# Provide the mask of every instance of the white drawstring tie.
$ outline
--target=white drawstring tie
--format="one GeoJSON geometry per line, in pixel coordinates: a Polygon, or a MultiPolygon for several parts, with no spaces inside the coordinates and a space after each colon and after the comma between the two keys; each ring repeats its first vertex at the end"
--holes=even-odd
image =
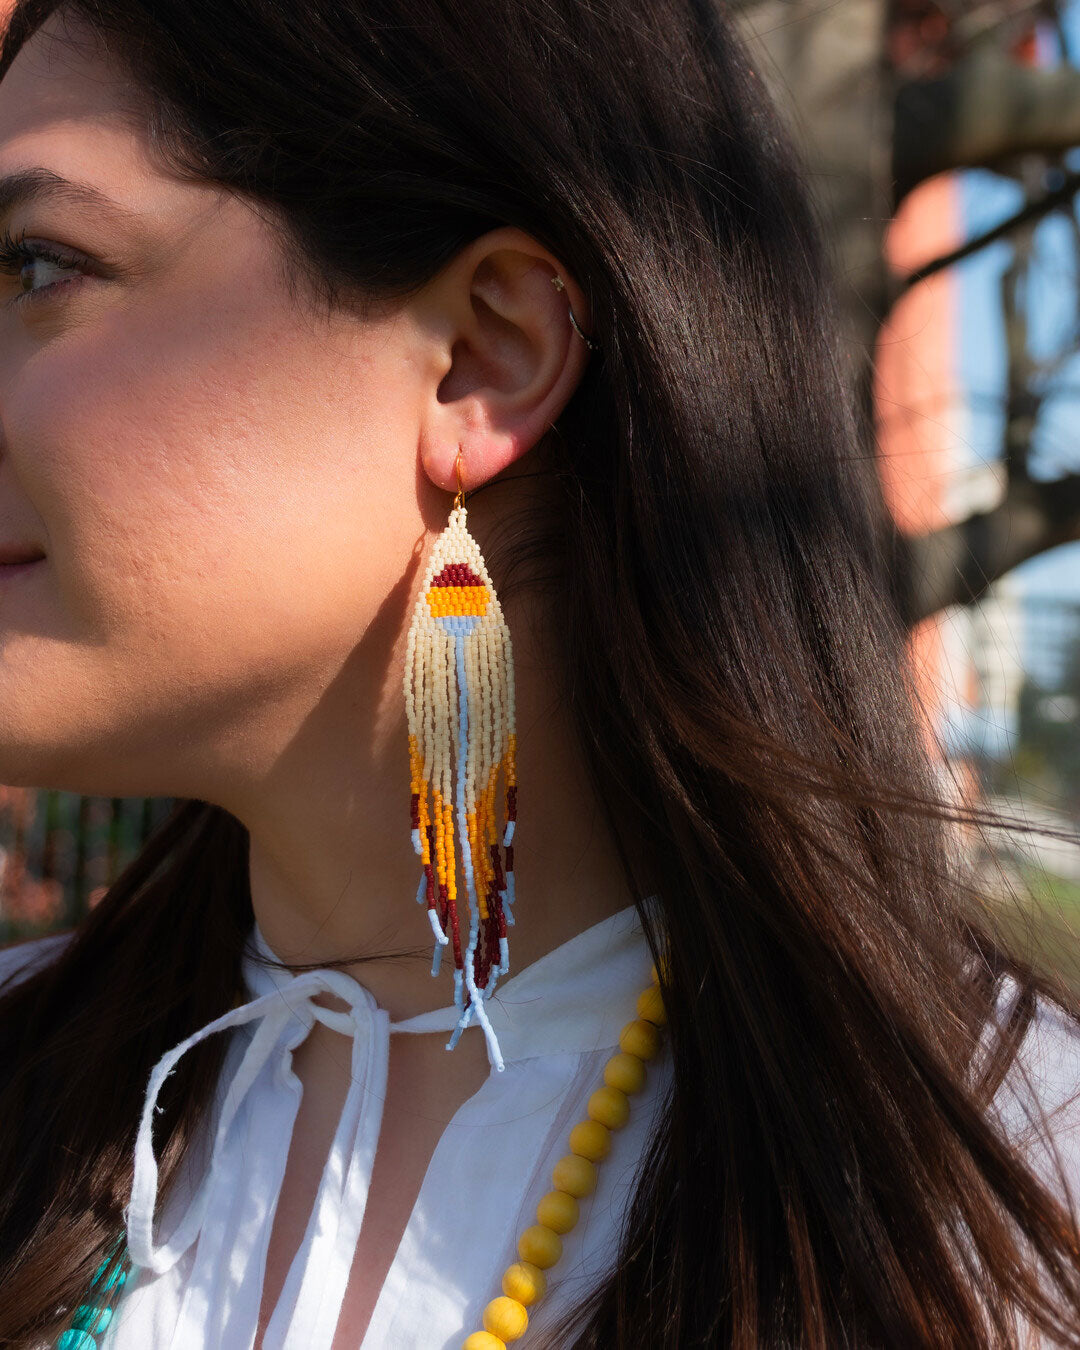
{"type": "MultiPolygon", "coordinates": [[[[229,1129],[249,1089],[278,1044],[284,1026],[296,1017],[305,1024],[305,1035],[316,1020],[354,1039],[364,1020],[379,1011],[373,995],[346,973],[328,968],[300,973],[282,986],[226,1012],[162,1055],[150,1075],[135,1146],[134,1175],[129,1205],[124,1210],[129,1255],[134,1264],[159,1274],[169,1270],[197,1238],[204,1221],[229,1129]],[[158,1195],[158,1165],[153,1151],[152,1126],[161,1087],[185,1052],[215,1032],[256,1020],[261,1020],[229,1086],[214,1137],[210,1164],[196,1193],[168,1239],[156,1245],[152,1234],[158,1195]],[[348,1011],[328,1009],[313,1001],[314,996],[323,991],[337,995],[349,1005],[348,1011]]],[[[378,1038],[385,1054],[384,1038],[378,1038]]]]}

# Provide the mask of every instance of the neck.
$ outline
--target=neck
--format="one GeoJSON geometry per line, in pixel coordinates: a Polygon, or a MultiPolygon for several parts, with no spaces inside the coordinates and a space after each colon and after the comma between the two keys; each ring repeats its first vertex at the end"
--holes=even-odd
{"type": "MultiPolygon", "coordinates": [[[[421,867],[410,840],[407,739],[400,681],[405,649],[405,613],[415,578],[406,578],[395,601],[365,634],[349,662],[294,725],[299,727],[257,787],[224,804],[249,829],[251,898],[257,923],[274,954],[291,964],[353,958],[344,969],[366,987],[395,1021],[453,1002],[452,962],[445,958],[438,978],[431,977],[432,941],[426,910],[415,902],[421,867]]],[[[579,742],[558,697],[550,644],[535,637],[543,630],[532,596],[522,595],[503,607],[514,644],[520,820],[514,838],[517,922],[509,929],[510,975],[630,903],[631,896],[600,805],[589,782],[579,742]]],[[[459,884],[459,912],[467,932],[463,886],[459,884]]],[[[274,715],[287,719],[290,711],[277,703],[274,715]]]]}

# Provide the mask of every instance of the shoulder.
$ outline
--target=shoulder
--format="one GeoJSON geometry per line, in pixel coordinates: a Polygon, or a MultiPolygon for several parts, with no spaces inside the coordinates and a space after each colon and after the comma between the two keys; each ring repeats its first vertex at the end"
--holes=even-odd
{"type": "MultiPolygon", "coordinates": [[[[1080,1022],[1054,1003],[1037,998],[1032,1017],[1013,1062],[995,1096],[992,1108],[1007,1135],[1022,1147],[1047,1183],[1057,1190],[1064,1176],[1074,1201],[1080,1201],[1080,1022]]],[[[1011,977],[1004,982],[995,1010],[995,1020],[1003,1026],[1018,999],[1019,988],[1011,977]]]]}
{"type": "Polygon", "coordinates": [[[0,948],[0,993],[40,970],[59,955],[74,936],[74,929],[64,932],[27,940],[0,948]]]}

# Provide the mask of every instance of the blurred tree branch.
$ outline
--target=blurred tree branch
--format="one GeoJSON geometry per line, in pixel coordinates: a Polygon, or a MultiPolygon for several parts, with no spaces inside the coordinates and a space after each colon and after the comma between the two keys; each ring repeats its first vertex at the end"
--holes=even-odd
{"type": "Polygon", "coordinates": [[[941,78],[906,82],[896,90],[892,164],[896,205],[919,183],[939,172],[966,167],[995,167],[1022,154],[1037,153],[1052,155],[1080,144],[1080,70],[1065,65],[1049,70],[1020,65],[999,47],[979,46],[941,78]]]}
{"type": "Polygon", "coordinates": [[[736,0],[737,17],[775,101],[784,109],[803,154],[840,284],[847,322],[849,369],[869,442],[874,440],[873,360],[880,331],[895,305],[914,287],[995,243],[1007,241],[1014,255],[1001,283],[1001,308],[1009,362],[1001,455],[1001,497],[997,504],[921,537],[892,539],[896,600],[912,624],[946,606],[976,601],[994,580],[1032,556],[1080,537],[1080,451],[1076,470],[1050,482],[1031,477],[1032,450],[1044,405],[1055,391],[1052,377],[1077,350],[1080,327],[1051,362],[1033,360],[1027,310],[1036,227],[1054,213],[1066,222],[1080,264],[1080,231],[1075,212],[1080,173],[1066,165],[1065,153],[1080,145],[1080,70],[1064,61],[1050,70],[1032,62],[1032,25],[1040,19],[1062,33],[1055,0],[943,3],[927,0],[847,0],[823,7],[801,0],[736,0]],[[936,173],[979,166],[1021,183],[1026,200],[1011,216],[902,277],[885,263],[885,232],[904,198],[936,173]]]}

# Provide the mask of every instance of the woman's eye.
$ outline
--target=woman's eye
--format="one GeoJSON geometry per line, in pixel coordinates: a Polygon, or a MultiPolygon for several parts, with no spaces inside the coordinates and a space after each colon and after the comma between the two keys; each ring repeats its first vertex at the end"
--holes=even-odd
{"type": "Polygon", "coordinates": [[[11,297],[10,303],[23,303],[36,299],[44,293],[54,294],[66,286],[77,285],[85,274],[77,259],[62,254],[54,248],[4,236],[0,240],[0,274],[14,277],[17,282],[16,294],[11,297]]]}

